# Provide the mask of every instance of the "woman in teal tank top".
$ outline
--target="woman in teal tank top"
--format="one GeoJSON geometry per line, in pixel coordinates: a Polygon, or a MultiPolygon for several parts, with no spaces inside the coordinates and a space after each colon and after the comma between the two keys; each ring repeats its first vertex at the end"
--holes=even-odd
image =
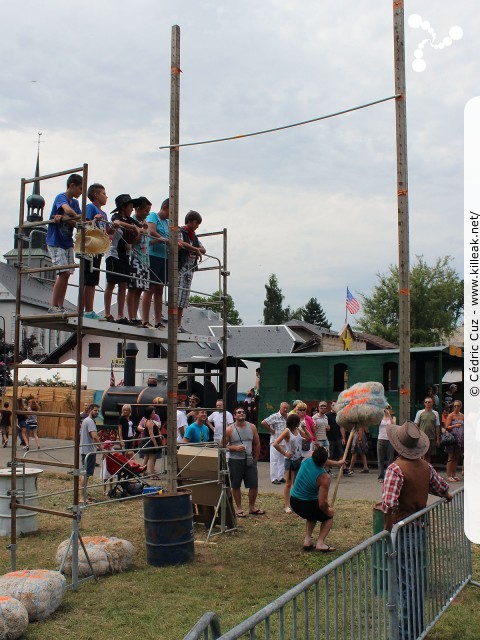
{"type": "Polygon", "coordinates": [[[328,495],[331,479],[323,466],[342,466],[344,461],[328,461],[328,451],[323,447],[316,447],[311,456],[303,461],[297,474],[293,488],[290,494],[290,505],[292,510],[302,518],[306,520],[306,532],[303,547],[305,551],[316,551],[325,553],[336,550],[324,542],[332,526],[334,511],[328,504],[328,495]],[[312,540],[313,532],[317,522],[321,522],[317,543],[313,545],[312,540]]]}

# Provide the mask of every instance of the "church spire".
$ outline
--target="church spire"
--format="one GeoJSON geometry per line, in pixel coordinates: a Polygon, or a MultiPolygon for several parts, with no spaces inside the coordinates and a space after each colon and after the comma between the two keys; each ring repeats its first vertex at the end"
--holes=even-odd
{"type": "MultiPolygon", "coordinates": [[[[45,201],[40,192],[40,181],[35,181],[33,184],[32,194],[28,197],[26,201],[28,209],[27,216],[27,220],[31,222],[43,220],[43,210],[45,206],[45,201]]],[[[38,132],[37,151],[37,159],[35,173],[35,177],[40,177],[39,166],[39,158],[41,138],[42,133],[38,132]]]]}

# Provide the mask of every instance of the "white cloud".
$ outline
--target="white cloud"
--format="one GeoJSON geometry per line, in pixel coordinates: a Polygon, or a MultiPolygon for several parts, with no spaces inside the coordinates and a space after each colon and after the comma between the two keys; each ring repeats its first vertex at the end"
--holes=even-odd
{"type": "MultiPolygon", "coordinates": [[[[10,62],[0,69],[0,183],[2,187],[1,226],[9,232],[0,235],[0,253],[10,250],[17,217],[20,178],[34,173],[36,132],[42,131],[41,170],[47,173],[89,163],[89,178],[106,184],[111,211],[116,193],[146,194],[157,208],[168,192],[168,153],[157,148],[169,142],[170,35],[173,23],[181,26],[181,140],[186,141],[244,133],[318,116],[394,94],[391,5],[361,0],[354,5],[331,0],[294,2],[276,0],[232,2],[156,0],[85,2],[82,8],[57,0],[5,4],[0,55],[10,62]]],[[[182,150],[180,158],[180,212],[195,208],[203,214],[205,231],[228,227],[230,291],[245,322],[255,322],[262,317],[265,282],[272,271],[277,274],[288,304],[295,308],[315,295],[337,329],[343,321],[345,288],[367,292],[375,281],[375,274],[397,260],[396,183],[394,106],[391,102],[320,123],[262,137],[182,150]]],[[[478,91],[478,13],[472,4],[426,0],[407,9],[429,20],[440,38],[454,25],[463,27],[464,37],[443,51],[425,50],[426,70],[418,75],[410,67],[420,31],[406,27],[411,256],[421,252],[428,259],[450,252],[461,270],[463,252],[460,219],[463,200],[463,105],[478,91]]],[[[42,184],[48,214],[53,196],[63,188],[64,179],[42,184]]],[[[213,279],[198,274],[199,285],[210,287],[213,279]]],[[[220,252],[217,239],[208,244],[220,252]]]]}

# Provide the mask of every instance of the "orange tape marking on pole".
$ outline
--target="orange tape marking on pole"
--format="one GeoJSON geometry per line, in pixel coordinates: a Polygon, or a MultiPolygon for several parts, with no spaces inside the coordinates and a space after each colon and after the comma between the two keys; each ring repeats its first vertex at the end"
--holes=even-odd
{"type": "Polygon", "coordinates": [[[176,67],[172,67],[171,69],[171,73],[175,75],[178,75],[183,72],[182,71],[180,68],[176,67]]]}
{"type": "Polygon", "coordinates": [[[398,196],[406,196],[408,192],[408,190],[406,189],[401,189],[403,190],[398,190],[397,193],[398,196]]]}
{"type": "Polygon", "coordinates": [[[410,289],[408,288],[402,288],[404,289],[399,289],[399,294],[402,295],[406,295],[406,296],[410,295],[410,289]]]}
{"type": "Polygon", "coordinates": [[[400,391],[400,395],[408,395],[409,397],[410,393],[410,389],[401,389],[400,391]]]}

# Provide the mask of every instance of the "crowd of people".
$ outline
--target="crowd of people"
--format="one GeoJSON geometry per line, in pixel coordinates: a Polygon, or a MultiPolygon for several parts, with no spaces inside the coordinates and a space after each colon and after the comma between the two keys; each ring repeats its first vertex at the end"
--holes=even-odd
{"type": "MultiPolygon", "coordinates": [[[[94,310],[95,293],[99,284],[103,256],[105,261],[106,284],[104,294],[104,320],[112,322],[149,328],[165,329],[165,320],[162,315],[164,286],[168,283],[169,210],[169,199],[164,200],[158,212],[152,211],[152,203],[145,195],[134,199],[128,194],[121,194],[116,197],[110,220],[104,209],[108,199],[104,185],[94,182],[88,187],[87,196],[90,201],[86,207],[86,220],[101,233],[86,238],[84,268],[84,317],[90,319],[102,319],[94,310]],[[117,317],[112,316],[112,299],[115,289],[117,294],[117,317]],[[152,300],[153,304],[153,325],[151,315],[152,300]]],[[[64,305],[70,276],[74,272],[75,248],[80,251],[81,245],[78,241],[74,243],[74,231],[80,220],[81,212],[78,199],[83,190],[83,177],[77,174],[73,174],[68,177],[66,191],[56,196],[51,211],[46,241],[52,264],[59,268],[53,289],[49,314],[61,314],[67,312],[64,305]]],[[[196,233],[203,219],[197,211],[189,211],[185,217],[185,224],[178,231],[178,320],[179,332],[187,332],[182,326],[183,309],[187,308],[194,271],[206,252],[196,233]]]]}

